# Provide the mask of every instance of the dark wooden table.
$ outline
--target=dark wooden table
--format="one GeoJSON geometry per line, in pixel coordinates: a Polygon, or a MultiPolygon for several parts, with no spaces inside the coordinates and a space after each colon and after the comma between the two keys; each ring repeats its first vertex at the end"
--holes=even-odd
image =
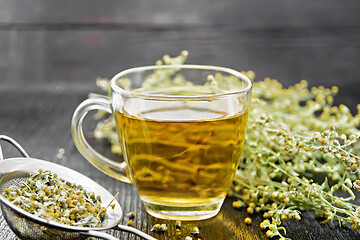
{"type": "MultiPolygon", "coordinates": [[[[338,85],[341,91],[336,98],[336,104],[345,103],[355,112],[360,90],[360,2],[356,0],[339,1],[335,0],[314,0],[293,1],[279,0],[183,1],[179,0],[169,1],[54,1],[36,0],[30,1],[0,0],[0,133],[13,137],[35,158],[45,159],[69,167],[90,177],[113,193],[120,192],[118,199],[125,213],[132,211],[136,214],[134,226],[160,239],[185,239],[193,225],[199,226],[201,239],[266,239],[265,233],[258,228],[262,216],[252,216],[253,223],[247,227],[242,220],[249,215],[243,210],[234,210],[231,205],[232,200],[228,198],[217,217],[204,221],[183,223],[183,234],[175,238],[175,223],[150,217],[145,211],[133,185],[119,182],[98,171],[79,154],[73,143],[70,131],[70,121],[75,108],[91,92],[100,92],[94,83],[97,77],[111,78],[115,73],[130,67],[152,64],[166,53],[175,56],[186,48],[190,53],[188,63],[219,65],[241,70],[255,70],[258,80],[268,77],[275,78],[287,86],[306,78],[311,86],[323,85],[327,87],[338,85]],[[157,223],[169,223],[169,230],[164,234],[150,233],[151,226],[157,223]],[[65,148],[66,161],[55,156],[60,148],[65,148]]],[[[349,228],[341,228],[335,223],[321,224],[311,212],[305,212],[301,221],[285,221],[287,236],[293,239],[360,239],[360,234],[352,232],[349,228]]],[[[0,239],[17,239],[8,226],[0,214],[0,239]]],[[[122,239],[138,239],[126,233],[111,232],[122,239]]],[[[9,146],[5,146],[5,153],[8,158],[16,154],[9,146]]],[[[105,151],[107,144],[99,144],[105,151]]],[[[126,216],[122,222],[127,223],[126,216]]]]}

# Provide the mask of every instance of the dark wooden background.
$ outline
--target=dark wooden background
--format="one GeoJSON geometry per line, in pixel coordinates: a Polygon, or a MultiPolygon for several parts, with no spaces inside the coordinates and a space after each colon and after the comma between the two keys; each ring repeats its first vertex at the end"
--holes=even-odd
{"type": "MultiPolygon", "coordinates": [[[[266,239],[265,233],[259,229],[260,216],[254,216],[252,226],[246,226],[242,221],[248,214],[243,210],[234,210],[231,206],[231,199],[227,199],[219,215],[211,220],[183,223],[183,234],[176,238],[173,223],[153,218],[146,213],[133,186],[119,182],[96,170],[78,153],[72,141],[70,130],[70,123],[73,111],[89,92],[100,92],[94,83],[97,77],[111,78],[115,73],[130,67],[152,64],[166,53],[175,56],[185,49],[191,52],[187,63],[219,65],[241,70],[254,70],[258,80],[268,77],[275,78],[287,86],[306,78],[311,86],[323,85],[327,87],[338,85],[340,90],[335,103],[346,103],[354,112],[360,99],[360,2],[356,0],[304,0],[300,1],[278,0],[239,0],[223,1],[205,0],[141,1],[137,0],[113,1],[98,1],[0,0],[0,133],[13,137],[25,148],[32,157],[44,159],[64,165],[89,176],[113,193],[120,192],[118,199],[125,213],[132,211],[136,214],[135,227],[149,233],[152,225],[156,223],[170,223],[169,231],[162,235],[150,233],[161,239],[184,239],[192,226],[199,226],[201,239],[266,239]],[[67,161],[55,158],[59,148],[65,148],[67,161]]],[[[360,239],[360,235],[347,228],[339,228],[337,224],[331,223],[323,225],[309,212],[305,212],[301,221],[286,221],[287,236],[296,239],[360,239]]],[[[0,239],[17,239],[8,227],[0,213],[0,239]]],[[[135,237],[126,233],[112,232],[122,239],[135,239],[135,237]]],[[[9,157],[16,154],[8,146],[5,152],[9,157]]],[[[127,222],[126,216],[122,223],[127,222]]]]}

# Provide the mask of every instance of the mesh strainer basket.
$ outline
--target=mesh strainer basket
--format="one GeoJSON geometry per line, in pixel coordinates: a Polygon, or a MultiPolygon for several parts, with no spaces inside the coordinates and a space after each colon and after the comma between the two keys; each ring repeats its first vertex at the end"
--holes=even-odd
{"type": "Polygon", "coordinates": [[[12,230],[19,238],[32,240],[53,239],[57,240],[78,239],[84,239],[90,236],[113,240],[118,239],[113,236],[104,232],[105,230],[114,229],[129,232],[148,240],[154,240],[156,239],[146,234],[135,228],[119,224],[123,217],[123,213],[120,205],[107,190],[89,178],[73,170],[51,162],[34,158],[30,158],[23,148],[13,139],[0,134],[0,143],[2,139],[10,143],[21,153],[23,157],[4,159],[0,145],[0,204],[2,213],[4,218],[12,230]],[[103,206],[107,206],[111,201],[116,207],[107,209],[106,219],[102,223],[100,227],[96,228],[72,226],[58,223],[41,218],[29,213],[13,204],[2,195],[5,189],[11,186],[18,186],[30,176],[30,173],[37,172],[40,168],[55,173],[61,178],[70,183],[74,183],[82,185],[85,189],[101,196],[103,206]]]}

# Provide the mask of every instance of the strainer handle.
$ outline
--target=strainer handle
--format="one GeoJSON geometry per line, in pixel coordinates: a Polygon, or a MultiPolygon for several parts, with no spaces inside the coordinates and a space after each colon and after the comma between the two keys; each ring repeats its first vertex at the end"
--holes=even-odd
{"type": "MultiPolygon", "coordinates": [[[[30,158],[28,154],[26,152],[21,146],[19,143],[18,143],[13,139],[5,135],[0,135],[0,140],[2,140],[6,141],[10,143],[12,145],[21,153],[23,157],[28,158],[30,158]]],[[[1,145],[1,141],[0,142],[0,160],[4,160],[4,158],[1,145]]]]}
{"type": "MultiPolygon", "coordinates": [[[[146,240],[157,240],[157,239],[135,228],[128,226],[123,225],[119,225],[114,228],[114,229],[123,231],[134,234],[139,237],[146,240]]],[[[90,231],[84,232],[81,234],[92,237],[96,237],[108,240],[118,240],[118,238],[104,232],[91,230],[90,231]]]]}
{"type": "Polygon", "coordinates": [[[104,232],[91,230],[90,231],[84,232],[82,232],[82,236],[83,235],[91,237],[95,237],[107,240],[117,240],[119,239],[111,235],[104,232]]]}
{"type": "Polygon", "coordinates": [[[128,232],[136,235],[137,236],[141,237],[142,239],[149,240],[157,240],[157,239],[137,229],[136,228],[124,225],[120,225],[120,224],[113,228],[116,230],[118,230],[128,232]]]}

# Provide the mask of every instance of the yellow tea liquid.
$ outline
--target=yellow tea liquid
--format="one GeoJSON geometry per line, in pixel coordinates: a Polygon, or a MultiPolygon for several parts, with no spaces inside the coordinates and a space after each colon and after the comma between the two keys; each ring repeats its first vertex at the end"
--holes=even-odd
{"type": "Polygon", "coordinates": [[[218,201],[224,198],[229,188],[238,165],[245,136],[245,131],[248,115],[247,111],[230,116],[228,112],[210,110],[205,108],[197,107],[190,108],[186,107],[162,107],[160,103],[159,106],[152,106],[150,110],[141,112],[135,115],[124,112],[115,111],[116,124],[125,159],[128,165],[131,176],[143,201],[172,206],[182,206],[204,204],[218,201]]]}

